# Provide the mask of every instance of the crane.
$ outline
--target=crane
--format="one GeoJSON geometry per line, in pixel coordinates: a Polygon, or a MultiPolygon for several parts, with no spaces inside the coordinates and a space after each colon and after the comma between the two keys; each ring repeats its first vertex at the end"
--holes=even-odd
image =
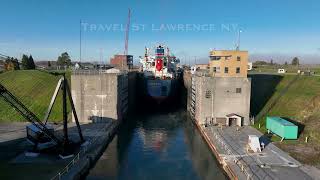
{"type": "Polygon", "coordinates": [[[71,94],[70,88],[66,79],[64,75],[59,81],[57,85],[56,89],[52,98],[47,112],[45,116],[45,124],[32,112],[21,102],[8,90],[0,83],[0,96],[25,118],[29,122],[34,126],[27,126],[27,138],[35,144],[35,150],[39,142],[47,141],[46,139],[50,140],[56,145],[54,146],[62,147],[63,151],[67,149],[69,145],[68,135],[67,118],[67,95],[68,95],[72,110],[76,123],[81,142],[84,142],[84,140],[78,120],[71,94]],[[63,97],[63,123],[64,127],[63,130],[64,134],[64,138],[62,139],[58,137],[54,134],[53,129],[48,128],[47,123],[48,118],[51,112],[57,96],[60,89],[62,89],[63,97]],[[29,131],[32,131],[30,136],[29,131]]]}
{"type": "Polygon", "coordinates": [[[124,55],[128,55],[128,41],[129,37],[130,25],[131,11],[129,7],[128,12],[128,17],[126,26],[125,39],[125,46],[124,55]]]}

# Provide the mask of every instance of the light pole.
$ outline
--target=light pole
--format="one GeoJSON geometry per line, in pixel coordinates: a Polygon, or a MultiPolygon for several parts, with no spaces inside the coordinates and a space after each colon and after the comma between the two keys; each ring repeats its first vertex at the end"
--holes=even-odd
{"type": "Polygon", "coordinates": [[[240,48],[240,35],[242,32],[241,28],[238,32],[238,36],[236,49],[238,52],[240,48]]]}

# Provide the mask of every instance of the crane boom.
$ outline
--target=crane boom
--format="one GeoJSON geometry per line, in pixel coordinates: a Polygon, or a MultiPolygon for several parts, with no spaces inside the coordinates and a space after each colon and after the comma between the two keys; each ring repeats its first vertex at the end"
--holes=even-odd
{"type": "Polygon", "coordinates": [[[13,95],[1,84],[0,85],[0,97],[3,97],[5,101],[9,103],[12,107],[20,113],[25,119],[31,123],[40,130],[49,138],[55,142],[56,144],[60,144],[63,142],[55,136],[50,130],[46,128],[45,124],[43,124],[35,114],[34,114],[27,108],[13,95]]]}
{"type": "Polygon", "coordinates": [[[127,55],[128,55],[128,41],[129,37],[130,25],[131,11],[129,7],[128,12],[128,17],[126,26],[125,41],[125,49],[124,54],[127,55]]]}

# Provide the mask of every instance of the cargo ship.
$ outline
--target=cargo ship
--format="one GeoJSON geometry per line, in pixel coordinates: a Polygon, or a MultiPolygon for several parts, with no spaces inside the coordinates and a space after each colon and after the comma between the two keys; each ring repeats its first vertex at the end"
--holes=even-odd
{"type": "Polygon", "coordinates": [[[141,67],[143,83],[143,90],[145,97],[153,100],[159,104],[172,99],[177,92],[178,81],[181,73],[179,72],[178,65],[181,61],[170,52],[169,48],[161,45],[160,45],[155,48],[154,54],[151,53],[149,48],[145,48],[145,53],[143,57],[140,57],[140,62],[142,65],[141,67]]]}

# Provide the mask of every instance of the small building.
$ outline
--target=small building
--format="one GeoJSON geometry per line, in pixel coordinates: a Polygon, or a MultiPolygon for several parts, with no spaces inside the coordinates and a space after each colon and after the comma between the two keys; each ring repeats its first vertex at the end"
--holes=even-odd
{"type": "Polygon", "coordinates": [[[267,117],[266,120],[266,129],[279,136],[283,139],[297,139],[298,137],[298,126],[297,126],[291,122],[279,117],[267,117]]]}
{"type": "Polygon", "coordinates": [[[110,59],[110,64],[116,67],[117,68],[123,69],[125,70],[132,69],[133,65],[133,56],[131,55],[113,55],[115,56],[110,59]]]}
{"type": "Polygon", "coordinates": [[[278,69],[278,73],[286,73],[286,70],[284,69],[278,69]]]}
{"type": "Polygon", "coordinates": [[[209,64],[195,64],[196,71],[197,70],[205,70],[209,69],[209,64]]]}
{"type": "Polygon", "coordinates": [[[234,113],[233,113],[226,115],[227,123],[228,126],[237,126],[241,127],[243,123],[242,122],[243,117],[234,113]]]}

